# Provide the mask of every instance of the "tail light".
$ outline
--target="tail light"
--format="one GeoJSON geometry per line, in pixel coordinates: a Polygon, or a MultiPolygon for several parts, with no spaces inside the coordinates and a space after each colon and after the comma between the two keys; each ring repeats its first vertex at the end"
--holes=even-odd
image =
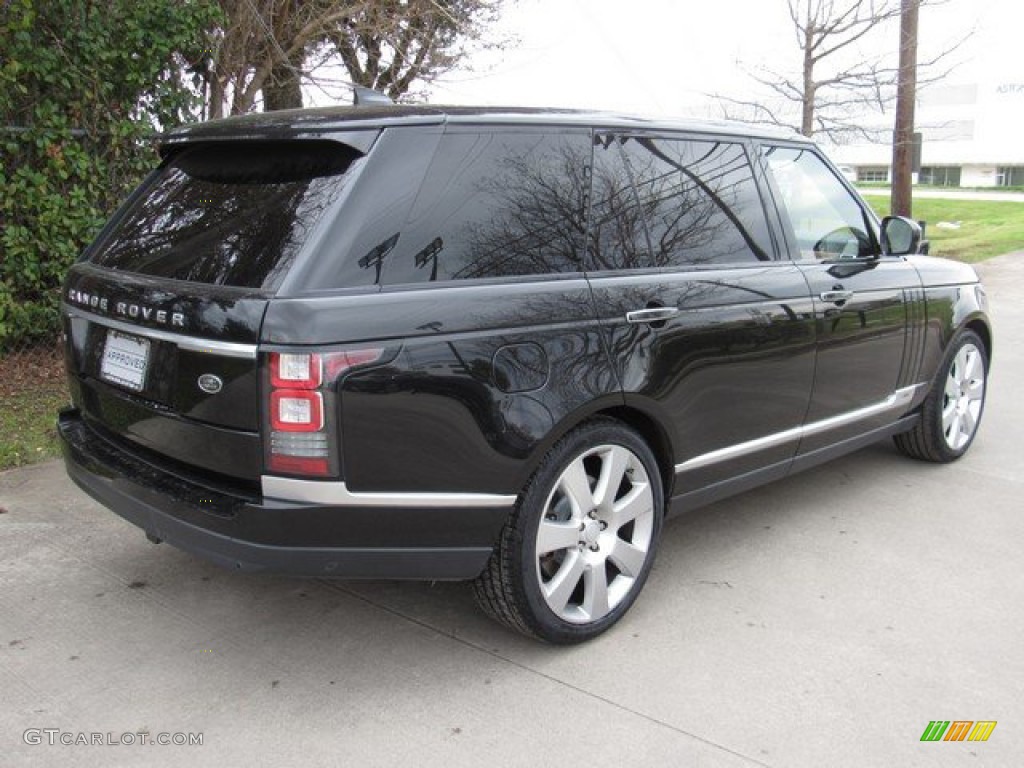
{"type": "Polygon", "coordinates": [[[335,384],[339,377],[351,368],[379,361],[385,352],[381,347],[345,351],[309,353],[273,352],[269,354],[269,381],[266,424],[269,428],[269,438],[266,443],[266,464],[269,472],[310,477],[325,477],[338,476],[338,454],[339,448],[335,384]]]}
{"type": "Polygon", "coordinates": [[[324,426],[323,405],[323,394],[317,391],[276,389],[271,392],[271,426],[274,431],[297,432],[305,433],[322,431],[324,426]]]}
{"type": "Polygon", "coordinates": [[[322,357],[318,354],[279,353],[275,352],[270,354],[271,385],[276,388],[315,389],[321,385],[323,376],[322,357]]]}

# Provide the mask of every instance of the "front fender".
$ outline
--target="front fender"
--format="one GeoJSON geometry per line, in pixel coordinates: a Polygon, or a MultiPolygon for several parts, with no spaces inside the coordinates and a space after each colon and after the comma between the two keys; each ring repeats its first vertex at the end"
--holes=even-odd
{"type": "Polygon", "coordinates": [[[966,327],[978,333],[985,345],[987,356],[990,361],[992,356],[992,331],[986,294],[980,283],[972,284],[925,287],[925,296],[927,323],[924,340],[923,358],[920,374],[922,381],[931,381],[935,375],[949,345],[966,327]]]}

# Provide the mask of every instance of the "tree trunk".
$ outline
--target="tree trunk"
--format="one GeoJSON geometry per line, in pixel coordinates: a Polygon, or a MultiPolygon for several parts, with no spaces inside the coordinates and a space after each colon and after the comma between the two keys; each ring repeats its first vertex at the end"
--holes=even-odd
{"type": "Polygon", "coordinates": [[[264,107],[266,112],[295,108],[301,108],[303,104],[299,68],[301,61],[296,64],[279,64],[272,69],[270,75],[262,88],[264,107]]]}
{"type": "Polygon", "coordinates": [[[219,75],[216,71],[211,71],[209,75],[209,99],[207,107],[207,116],[210,120],[223,118],[224,114],[224,90],[223,83],[219,75]]]}
{"type": "Polygon", "coordinates": [[[815,27],[808,6],[808,18],[805,30],[803,72],[801,134],[807,137],[812,137],[814,132],[814,115],[816,92],[816,86],[814,80],[814,57],[813,48],[815,27]]]}

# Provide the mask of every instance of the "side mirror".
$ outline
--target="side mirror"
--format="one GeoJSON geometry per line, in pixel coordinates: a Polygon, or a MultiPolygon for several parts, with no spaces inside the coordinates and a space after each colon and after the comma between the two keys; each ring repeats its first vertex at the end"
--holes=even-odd
{"type": "Polygon", "coordinates": [[[904,255],[918,253],[923,235],[920,227],[914,220],[904,217],[896,217],[890,216],[883,219],[881,225],[881,242],[883,254],[888,255],[904,255]]]}

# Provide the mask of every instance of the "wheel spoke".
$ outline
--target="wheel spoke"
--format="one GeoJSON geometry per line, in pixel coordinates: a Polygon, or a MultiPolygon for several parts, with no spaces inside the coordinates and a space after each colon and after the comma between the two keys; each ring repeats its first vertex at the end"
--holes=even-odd
{"type": "Polygon", "coordinates": [[[624,497],[616,502],[607,520],[609,527],[615,532],[628,523],[653,510],[653,499],[648,483],[637,483],[624,497]]]}
{"type": "Polygon", "coordinates": [[[947,400],[954,401],[959,397],[960,391],[959,384],[954,374],[952,370],[947,378],[944,393],[947,400]]]}
{"type": "Polygon", "coordinates": [[[951,399],[945,408],[942,413],[942,428],[944,434],[949,435],[957,414],[957,405],[956,401],[951,399]]]}
{"type": "Polygon", "coordinates": [[[977,378],[979,374],[979,370],[980,356],[973,347],[966,347],[962,350],[963,360],[960,369],[960,377],[962,382],[977,378]]]}
{"type": "Polygon", "coordinates": [[[958,409],[954,414],[954,416],[948,433],[947,433],[951,446],[955,449],[959,448],[960,439],[960,435],[962,431],[962,418],[958,409]]]}
{"type": "Polygon", "coordinates": [[[564,612],[569,599],[578,584],[585,567],[585,561],[579,552],[572,551],[567,557],[551,580],[542,586],[545,598],[549,606],[556,612],[560,614],[564,612]]]}
{"type": "Polygon", "coordinates": [[[625,449],[618,446],[613,446],[602,454],[602,462],[601,471],[593,495],[595,506],[605,511],[609,510],[626,472],[629,460],[629,454],[625,449]]]}
{"type": "Polygon", "coordinates": [[[586,514],[595,506],[593,494],[590,488],[589,480],[581,457],[570,464],[560,478],[560,486],[571,502],[575,518],[586,514]]]}
{"type": "Polygon", "coordinates": [[[976,417],[971,408],[966,408],[963,413],[961,419],[961,431],[964,438],[964,441],[972,435],[977,424],[976,417]]]}
{"type": "Polygon", "coordinates": [[[962,348],[954,357],[951,363],[949,371],[949,376],[955,381],[959,382],[962,377],[962,371],[964,363],[964,351],[962,348]]]}
{"type": "Polygon", "coordinates": [[[552,552],[576,547],[579,540],[579,526],[573,522],[564,522],[544,519],[540,524],[537,539],[537,555],[541,556],[552,552]]]}
{"type": "Polygon", "coordinates": [[[964,390],[972,401],[981,400],[984,395],[984,380],[981,378],[972,378],[964,388],[964,390]]]}
{"type": "Polygon", "coordinates": [[[588,566],[584,573],[584,598],[581,608],[590,621],[599,620],[609,612],[609,600],[607,575],[603,561],[588,566]]]}
{"type": "Polygon", "coordinates": [[[612,549],[609,553],[609,558],[619,569],[623,575],[632,578],[638,578],[645,561],[647,553],[634,545],[621,539],[617,539],[612,549]]]}

